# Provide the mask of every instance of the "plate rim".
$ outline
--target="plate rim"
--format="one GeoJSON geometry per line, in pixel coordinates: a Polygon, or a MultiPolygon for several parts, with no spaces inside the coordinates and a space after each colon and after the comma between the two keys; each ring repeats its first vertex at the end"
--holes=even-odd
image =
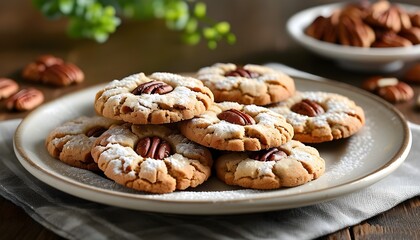
{"type": "MultiPolygon", "coordinates": [[[[229,211],[210,211],[196,212],[195,208],[191,208],[192,212],[186,212],[180,209],[175,209],[171,211],[161,209],[146,209],[121,205],[93,197],[85,196],[89,193],[104,195],[113,198],[129,198],[128,201],[139,201],[140,206],[142,202],[163,205],[171,205],[190,204],[196,206],[215,204],[236,205],[234,204],[246,205],[253,204],[257,206],[278,197],[275,192],[261,196],[252,196],[252,198],[236,199],[228,199],[212,201],[200,200],[171,199],[167,198],[163,199],[147,198],[131,193],[120,192],[88,185],[50,171],[39,166],[28,156],[21,144],[23,131],[32,116],[54,104],[57,101],[74,96],[86,91],[92,91],[106,84],[99,84],[63,96],[41,106],[30,113],[21,122],[17,128],[13,140],[13,145],[15,153],[19,161],[28,172],[46,184],[66,193],[95,202],[138,210],[144,210],[169,213],[196,214],[208,214],[213,215],[231,213],[240,213],[261,212],[257,209],[241,210],[237,208],[227,209],[229,211]],[[58,181],[59,184],[70,185],[68,189],[62,189],[55,186],[45,179],[58,181]],[[82,193],[78,195],[73,192],[72,188],[81,188],[82,193]]],[[[379,97],[348,84],[331,80],[313,80],[302,77],[293,77],[306,81],[315,81],[321,84],[334,85],[337,87],[344,88],[373,99],[380,103],[390,111],[394,113],[404,130],[403,141],[399,149],[389,160],[376,170],[360,177],[332,187],[316,189],[302,193],[295,193],[283,196],[279,200],[279,202],[301,195],[303,200],[300,204],[290,204],[292,207],[286,205],[267,207],[272,210],[286,209],[310,205],[320,202],[326,201],[368,186],[377,182],[387,176],[398,168],[403,163],[407,156],[411,147],[412,136],[408,123],[402,113],[389,103],[379,97]],[[322,200],[321,198],[313,195],[323,195],[322,200]]]]}

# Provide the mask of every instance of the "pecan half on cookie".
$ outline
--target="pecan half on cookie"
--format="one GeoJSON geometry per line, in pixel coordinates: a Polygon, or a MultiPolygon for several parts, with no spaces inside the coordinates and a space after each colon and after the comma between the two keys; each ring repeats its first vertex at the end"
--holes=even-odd
{"type": "Polygon", "coordinates": [[[409,100],[413,98],[414,92],[412,88],[408,84],[401,82],[396,78],[390,77],[375,76],[365,80],[362,85],[362,88],[366,90],[374,93],[378,95],[388,101],[393,103],[400,102],[404,102],[409,100]]]}
{"type": "Polygon", "coordinates": [[[291,125],[287,123],[282,116],[266,108],[254,105],[243,105],[233,102],[224,102],[220,103],[216,103],[205,112],[193,119],[179,123],[181,131],[187,138],[204,146],[221,150],[238,151],[255,151],[278,146],[290,140],[293,136],[293,129],[291,125]]]}
{"type": "Polygon", "coordinates": [[[84,81],[84,74],[79,67],[71,63],[66,63],[60,58],[50,55],[41,55],[34,61],[30,63],[23,69],[22,74],[23,78],[30,81],[40,82],[60,87],[67,86],[72,84],[79,83],[84,81]]]}
{"type": "Polygon", "coordinates": [[[316,116],[324,113],[325,112],[321,105],[320,105],[314,101],[313,101],[309,99],[303,99],[303,100],[297,103],[295,103],[292,107],[291,105],[291,110],[294,112],[311,117],[315,117],[316,116]]]}
{"type": "Polygon", "coordinates": [[[151,81],[139,85],[139,86],[132,91],[133,95],[150,94],[165,94],[171,92],[173,89],[173,87],[163,82],[159,81],[151,81]]]}
{"type": "Polygon", "coordinates": [[[158,137],[154,136],[155,137],[147,137],[140,139],[136,146],[135,151],[140,155],[145,158],[147,157],[161,160],[167,157],[172,154],[172,150],[170,144],[164,140],[158,137]]]}
{"type": "Polygon", "coordinates": [[[217,115],[219,119],[224,120],[231,123],[236,124],[243,126],[246,125],[250,125],[255,124],[255,120],[252,117],[245,113],[235,109],[230,109],[225,111],[224,111],[217,115]]]}
{"type": "Polygon", "coordinates": [[[14,80],[6,78],[0,78],[0,100],[10,97],[10,96],[18,91],[19,87],[19,86],[14,80]]]}

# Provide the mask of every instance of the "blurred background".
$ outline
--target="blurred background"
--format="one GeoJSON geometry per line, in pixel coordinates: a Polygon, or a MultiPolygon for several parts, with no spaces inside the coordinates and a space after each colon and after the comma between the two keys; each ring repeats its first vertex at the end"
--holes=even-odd
{"type": "MultiPolygon", "coordinates": [[[[315,74],[319,71],[312,63],[319,61],[329,61],[316,56],[294,43],[286,31],[285,26],[288,18],[295,13],[303,9],[322,4],[326,4],[339,1],[319,0],[306,1],[286,0],[212,0],[202,1],[207,4],[207,16],[219,21],[226,21],[230,23],[232,32],[236,35],[237,41],[233,46],[221,41],[215,50],[210,50],[204,41],[195,46],[190,46],[180,42],[180,33],[166,29],[164,21],[158,20],[137,21],[123,19],[122,23],[105,43],[98,43],[92,40],[69,38],[66,32],[67,20],[48,20],[39,10],[35,8],[30,0],[15,0],[11,1],[0,1],[0,76],[11,76],[39,55],[49,53],[63,58],[80,66],[85,72],[87,81],[93,83],[109,81],[116,78],[120,78],[129,74],[142,71],[148,73],[155,71],[188,72],[194,71],[201,67],[218,62],[251,63],[281,62],[289,65],[315,74]],[[295,57],[297,52],[303,53],[295,57]]],[[[399,0],[403,3],[419,4],[419,0],[399,0]]]]}

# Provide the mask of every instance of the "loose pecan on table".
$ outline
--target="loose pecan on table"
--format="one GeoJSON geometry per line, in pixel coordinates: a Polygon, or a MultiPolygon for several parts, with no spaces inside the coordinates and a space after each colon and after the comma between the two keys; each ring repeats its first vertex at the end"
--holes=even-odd
{"type": "Polygon", "coordinates": [[[420,11],[417,11],[417,12],[410,14],[409,13],[410,20],[413,26],[418,27],[420,27],[420,11]]]}
{"type": "Polygon", "coordinates": [[[342,8],[335,10],[330,16],[319,16],[305,29],[305,33],[310,36],[319,40],[333,43],[337,43],[348,46],[365,47],[381,47],[385,48],[392,47],[408,47],[414,44],[420,44],[418,34],[416,30],[412,30],[413,27],[420,27],[420,12],[409,13],[411,12],[387,1],[378,1],[371,4],[366,1],[357,4],[351,3],[346,5],[342,8]],[[333,41],[338,36],[338,41],[333,41]],[[393,33],[385,35],[382,33],[393,33]]]}
{"type": "Polygon", "coordinates": [[[313,23],[306,29],[306,34],[316,39],[332,43],[336,43],[338,39],[338,18],[339,12],[336,13],[336,14],[329,17],[319,16],[315,19],[313,23]]]}
{"type": "Polygon", "coordinates": [[[396,85],[392,86],[388,86],[378,89],[378,95],[390,102],[396,103],[397,102],[404,102],[410,100],[414,95],[413,89],[407,84],[403,82],[398,82],[396,85]]]}
{"type": "Polygon", "coordinates": [[[19,87],[19,86],[14,80],[6,78],[0,78],[0,100],[3,99],[10,97],[10,96],[18,91],[19,87]]]}
{"type": "Polygon", "coordinates": [[[37,82],[41,82],[43,83],[61,87],[70,85],[70,84],[83,82],[84,78],[84,74],[79,67],[75,65],[70,63],[66,63],[60,58],[50,55],[43,55],[38,57],[35,61],[28,64],[23,70],[22,75],[24,79],[37,82]]]}
{"type": "Polygon", "coordinates": [[[22,111],[31,110],[40,105],[44,100],[44,96],[42,92],[34,88],[30,88],[26,89],[23,89],[11,96],[6,100],[6,108],[9,110],[13,110],[22,111]]]}
{"type": "Polygon", "coordinates": [[[388,86],[393,86],[397,85],[399,81],[397,78],[391,77],[374,76],[365,80],[362,84],[362,88],[366,90],[371,92],[375,92],[380,88],[388,86]]]}
{"type": "Polygon", "coordinates": [[[363,22],[361,19],[346,15],[341,17],[338,28],[339,38],[339,42],[343,45],[361,47],[369,47],[374,42],[375,38],[375,34],[372,28],[363,22]]]}

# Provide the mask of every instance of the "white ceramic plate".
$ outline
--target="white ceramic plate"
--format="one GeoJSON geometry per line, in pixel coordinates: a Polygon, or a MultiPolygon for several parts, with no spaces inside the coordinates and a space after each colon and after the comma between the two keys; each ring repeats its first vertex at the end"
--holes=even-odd
{"type": "Polygon", "coordinates": [[[195,189],[190,189],[162,195],[142,193],[120,186],[100,175],[84,170],[71,167],[50,157],[44,146],[44,139],[51,130],[62,123],[81,115],[94,115],[93,102],[95,94],[101,86],[98,86],[65,96],[38,108],[22,121],[16,132],[14,140],[16,155],[23,166],[34,176],[44,182],[60,190],[79,197],[93,201],[116,206],[133,209],[159,212],[189,214],[219,214],[244,213],[293,208],[317,203],[329,200],[363,188],[378,181],[392,172],[405,160],[411,145],[411,135],[407,124],[400,113],[395,111],[391,105],[370,94],[351,86],[331,81],[314,81],[296,78],[296,84],[298,89],[302,91],[309,90],[318,90],[338,93],[354,99],[366,111],[366,126],[357,134],[348,139],[316,145],[321,155],[326,161],[326,172],[319,179],[298,187],[267,191],[251,190],[227,186],[212,176],[207,182],[195,189]]]}
{"type": "MultiPolygon", "coordinates": [[[[304,32],[307,27],[317,16],[330,16],[333,11],[344,6],[343,2],[332,4],[323,5],[307,9],[297,13],[290,18],[287,23],[287,30],[293,39],[309,50],[317,54],[337,61],[340,66],[348,69],[372,71],[393,71],[397,70],[403,66],[405,62],[415,60],[420,58],[420,44],[405,48],[401,47],[395,48],[366,48],[345,46],[321,41],[308,36],[304,32]]],[[[420,7],[411,5],[399,4],[398,5],[410,12],[419,11],[420,7]]]]}

